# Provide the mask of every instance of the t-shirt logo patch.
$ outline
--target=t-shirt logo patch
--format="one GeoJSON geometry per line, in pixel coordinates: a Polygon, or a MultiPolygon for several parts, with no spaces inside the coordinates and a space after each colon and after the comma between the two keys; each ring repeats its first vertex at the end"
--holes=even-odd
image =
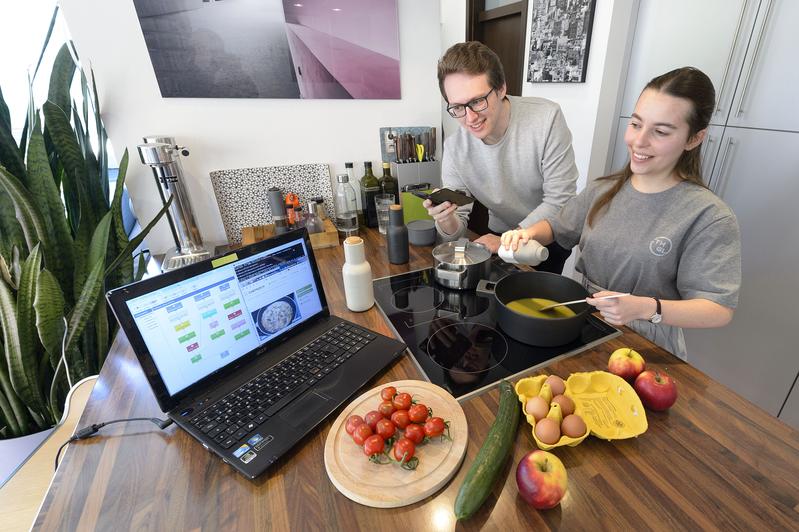
{"type": "Polygon", "coordinates": [[[654,255],[661,257],[667,255],[671,251],[672,247],[672,242],[669,238],[664,236],[659,236],[661,237],[657,237],[651,241],[649,246],[650,252],[654,255]]]}

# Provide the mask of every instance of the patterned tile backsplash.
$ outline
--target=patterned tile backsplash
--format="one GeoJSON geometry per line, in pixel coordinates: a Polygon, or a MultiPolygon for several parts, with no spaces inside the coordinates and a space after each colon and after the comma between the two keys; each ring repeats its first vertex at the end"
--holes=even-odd
{"type": "Polygon", "coordinates": [[[267,197],[267,190],[271,187],[279,187],[284,195],[289,192],[297,194],[302,205],[306,208],[308,199],[323,196],[328,216],[334,219],[333,194],[328,164],[301,164],[266,167],[210,171],[210,176],[228,241],[231,245],[240,243],[242,238],[241,230],[245,227],[263,225],[272,223],[272,214],[267,197]]]}

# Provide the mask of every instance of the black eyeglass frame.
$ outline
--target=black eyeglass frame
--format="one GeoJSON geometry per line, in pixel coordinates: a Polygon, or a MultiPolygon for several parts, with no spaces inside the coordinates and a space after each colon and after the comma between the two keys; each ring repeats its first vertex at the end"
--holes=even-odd
{"type": "Polygon", "coordinates": [[[446,111],[454,118],[461,118],[466,116],[466,109],[467,107],[476,113],[482,112],[488,108],[488,97],[496,89],[493,88],[485,95],[474,99],[464,104],[454,104],[447,106],[446,111]],[[463,110],[462,114],[456,114],[455,109],[459,108],[463,110]],[[480,108],[475,108],[482,103],[486,104],[480,108]]]}

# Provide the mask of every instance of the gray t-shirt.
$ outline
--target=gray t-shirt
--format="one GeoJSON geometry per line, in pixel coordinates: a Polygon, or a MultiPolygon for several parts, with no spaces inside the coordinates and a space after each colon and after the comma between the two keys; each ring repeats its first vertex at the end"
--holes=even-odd
{"type": "Polygon", "coordinates": [[[580,255],[575,268],[594,284],[609,290],[670,300],[704,298],[730,308],[736,307],[741,279],[740,235],[736,218],[730,209],[709,190],[691,182],[684,181],[665,191],[649,194],[636,191],[629,179],[608,206],[595,217],[593,228],[587,225],[587,215],[593,202],[613,184],[612,180],[599,179],[592,182],[557,215],[548,219],[558,243],[568,250],[579,243],[580,255]]]}
{"type": "MultiPolygon", "coordinates": [[[[548,219],[558,244],[567,249],[579,244],[580,256],[575,267],[584,277],[583,283],[591,293],[604,289],[669,300],[703,298],[731,308],[737,307],[741,279],[741,241],[738,222],[730,209],[708,189],[686,180],[662,192],[647,194],[636,191],[629,179],[610,203],[594,219],[593,228],[587,224],[588,212],[596,199],[613,185],[613,180],[599,179],[593,181],[576,197],[569,201],[559,214],[548,219]]],[[[642,320],[634,320],[627,324],[630,328],[683,359],[689,358],[684,336],[681,328],[642,320]]]]}
{"type": "MultiPolygon", "coordinates": [[[[554,102],[541,98],[508,96],[511,105],[508,129],[500,141],[488,146],[462,128],[446,140],[442,164],[442,182],[444,187],[466,191],[486,206],[489,212],[489,228],[500,233],[520,226],[527,227],[549,216],[554,216],[569,199],[575,195],[578,172],[575,164],[570,132],[559,106],[554,102]]],[[[447,236],[438,228],[447,241],[463,236],[471,209],[470,205],[459,208],[456,213],[460,221],[459,231],[447,236]]]]}

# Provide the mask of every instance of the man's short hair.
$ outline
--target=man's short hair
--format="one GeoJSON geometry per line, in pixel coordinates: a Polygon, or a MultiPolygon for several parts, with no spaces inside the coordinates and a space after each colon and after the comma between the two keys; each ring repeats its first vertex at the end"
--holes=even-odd
{"type": "Polygon", "coordinates": [[[493,89],[500,89],[505,83],[505,78],[503,66],[497,54],[483,43],[476,41],[469,41],[456,44],[449,48],[438,62],[437,72],[440,91],[444,99],[449,103],[444,88],[444,81],[447,76],[454,73],[463,73],[475,76],[487,73],[489,85],[493,89]]]}

